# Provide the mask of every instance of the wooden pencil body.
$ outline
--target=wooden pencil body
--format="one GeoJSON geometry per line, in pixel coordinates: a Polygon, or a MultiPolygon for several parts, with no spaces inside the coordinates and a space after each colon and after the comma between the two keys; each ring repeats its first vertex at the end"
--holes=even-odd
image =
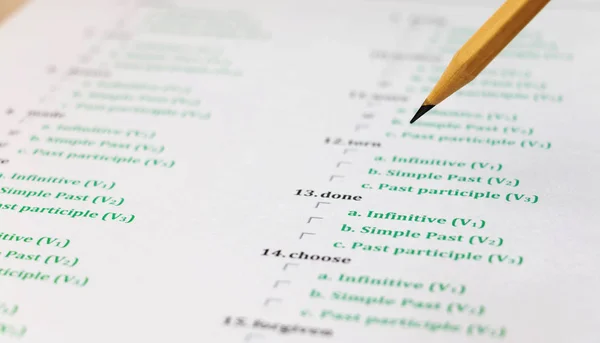
{"type": "Polygon", "coordinates": [[[446,69],[424,103],[428,105],[436,105],[473,80],[512,40],[550,0],[507,0],[462,47],[454,56],[446,69]]]}
{"type": "Polygon", "coordinates": [[[26,0],[0,0],[0,24],[10,15],[15,11],[21,6],[25,4],[26,0]]]}

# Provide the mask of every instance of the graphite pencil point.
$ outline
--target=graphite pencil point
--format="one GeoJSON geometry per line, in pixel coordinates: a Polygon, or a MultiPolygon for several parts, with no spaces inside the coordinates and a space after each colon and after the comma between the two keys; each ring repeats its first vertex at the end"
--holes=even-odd
{"type": "Polygon", "coordinates": [[[422,105],[418,110],[414,116],[410,121],[410,124],[414,123],[417,120],[426,113],[432,109],[435,105],[422,105]]]}

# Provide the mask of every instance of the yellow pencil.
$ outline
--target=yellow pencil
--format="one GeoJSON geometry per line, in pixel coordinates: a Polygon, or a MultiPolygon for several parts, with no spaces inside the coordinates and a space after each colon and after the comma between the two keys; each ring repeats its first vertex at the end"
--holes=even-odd
{"type": "Polygon", "coordinates": [[[1,23],[10,15],[14,12],[21,6],[25,4],[26,0],[0,0],[0,23],[1,23]]]}
{"type": "Polygon", "coordinates": [[[551,0],[507,0],[461,48],[454,56],[446,69],[410,122],[414,122],[435,106],[473,80],[512,40],[543,8],[551,0]]]}

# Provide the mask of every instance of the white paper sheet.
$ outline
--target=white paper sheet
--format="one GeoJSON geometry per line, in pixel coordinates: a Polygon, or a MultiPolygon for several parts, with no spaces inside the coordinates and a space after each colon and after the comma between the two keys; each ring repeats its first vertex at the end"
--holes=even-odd
{"type": "Polygon", "coordinates": [[[502,2],[461,1],[451,6],[442,1],[257,1],[61,1],[34,1],[0,27],[0,142],[0,176],[0,339],[9,342],[400,342],[592,342],[598,339],[597,223],[600,186],[595,182],[598,166],[597,119],[598,3],[591,1],[553,1],[474,82],[410,126],[408,122],[453,54],[502,2]]]}

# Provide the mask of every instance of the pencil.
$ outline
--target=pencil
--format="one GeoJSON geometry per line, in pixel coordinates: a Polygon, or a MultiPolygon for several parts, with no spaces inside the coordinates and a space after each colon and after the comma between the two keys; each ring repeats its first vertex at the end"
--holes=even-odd
{"type": "Polygon", "coordinates": [[[444,100],[473,80],[512,40],[544,7],[551,0],[507,0],[456,53],[438,81],[410,122],[411,124],[444,100]]]}
{"type": "Polygon", "coordinates": [[[28,0],[1,0],[0,3],[0,24],[6,19],[21,6],[25,4],[28,0]]]}

